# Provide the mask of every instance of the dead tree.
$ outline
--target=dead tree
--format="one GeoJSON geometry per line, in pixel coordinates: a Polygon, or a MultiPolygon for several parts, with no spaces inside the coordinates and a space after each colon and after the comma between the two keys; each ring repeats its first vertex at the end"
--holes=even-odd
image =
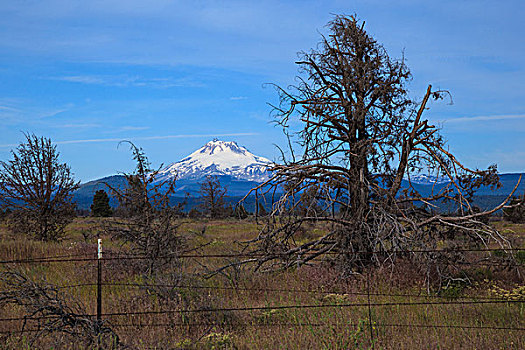
{"type": "Polygon", "coordinates": [[[185,245],[185,240],[178,233],[179,225],[176,220],[180,214],[181,210],[180,206],[170,206],[170,197],[175,191],[175,179],[170,179],[163,181],[157,181],[157,175],[160,169],[152,170],[149,162],[143,150],[129,142],[136,165],[134,173],[124,175],[127,181],[127,186],[122,189],[106,184],[118,201],[125,214],[125,218],[118,219],[110,223],[106,230],[115,237],[122,239],[131,245],[132,252],[145,257],[144,272],[149,274],[154,273],[162,267],[179,265],[177,257],[185,245]]]}
{"type": "Polygon", "coordinates": [[[201,184],[200,187],[201,202],[200,206],[205,214],[207,216],[211,218],[220,218],[225,216],[226,212],[225,204],[225,200],[227,189],[221,185],[218,177],[209,175],[205,179],[201,184]]]}
{"type": "Polygon", "coordinates": [[[50,139],[29,134],[25,134],[26,141],[18,146],[16,150],[11,151],[12,158],[9,162],[0,161],[0,206],[11,212],[8,218],[9,227],[15,232],[33,235],[38,239],[46,241],[58,239],[63,233],[64,228],[75,217],[75,206],[72,199],[72,194],[78,187],[79,183],[74,181],[71,171],[68,165],[59,161],[59,153],[50,139]]]}
{"type": "Polygon", "coordinates": [[[270,220],[257,238],[251,242],[250,248],[258,257],[258,269],[272,269],[307,263],[321,255],[325,255],[350,274],[366,266],[393,263],[397,257],[404,256],[419,262],[428,275],[444,276],[451,260],[465,258],[457,254],[439,255],[410,253],[415,250],[452,249],[485,246],[493,242],[502,247],[508,246],[507,241],[494,229],[479,219],[502,208],[506,202],[489,211],[475,213],[471,204],[472,195],[479,186],[498,186],[499,182],[495,165],[486,170],[471,169],[462,164],[448,150],[439,130],[422,117],[429,101],[445,98],[447,92],[434,90],[429,85],[422,102],[416,103],[408,97],[406,84],[411,75],[404,61],[391,59],[383,47],[365,31],[364,24],[354,17],[336,16],[328,25],[329,34],[321,40],[317,48],[300,54],[298,84],[285,89],[276,86],[281,103],[274,107],[274,118],[289,138],[289,157],[271,167],[273,177],[266,183],[255,189],[259,199],[273,195],[276,188],[285,192],[274,204],[272,214],[277,220],[270,220]],[[293,236],[305,222],[327,223],[326,234],[299,245],[294,244],[293,236]],[[445,186],[434,186],[430,194],[420,193],[410,177],[423,172],[450,180],[445,186]],[[294,208],[310,207],[312,203],[300,203],[308,197],[301,194],[315,189],[315,203],[321,205],[325,215],[294,215],[294,208]],[[453,215],[444,216],[435,210],[439,201],[454,203],[456,210],[453,215]],[[294,155],[299,148],[300,156],[294,155]]]}
{"type": "Polygon", "coordinates": [[[73,297],[63,292],[60,288],[45,282],[35,282],[22,272],[15,270],[7,270],[0,273],[0,308],[12,307],[19,308],[23,313],[23,317],[19,320],[14,320],[10,326],[14,334],[29,331],[30,347],[36,346],[41,347],[48,342],[56,341],[55,346],[64,347],[68,344],[79,344],[86,348],[96,347],[97,343],[107,349],[120,347],[118,336],[112,329],[108,322],[99,323],[95,316],[88,314],[84,305],[73,297]],[[18,325],[13,323],[18,321],[18,325]]]}

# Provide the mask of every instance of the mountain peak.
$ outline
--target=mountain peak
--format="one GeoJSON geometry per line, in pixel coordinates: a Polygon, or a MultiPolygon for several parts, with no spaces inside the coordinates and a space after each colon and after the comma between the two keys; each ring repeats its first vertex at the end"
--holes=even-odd
{"type": "Polygon", "coordinates": [[[225,152],[230,151],[237,154],[246,154],[247,149],[243,147],[238,146],[238,144],[234,141],[222,141],[216,138],[207,143],[200,149],[200,153],[203,153],[211,155],[215,153],[225,152]]]}
{"type": "Polygon", "coordinates": [[[159,178],[162,179],[175,176],[179,179],[195,179],[202,178],[208,175],[228,175],[238,179],[261,182],[268,179],[266,168],[271,163],[268,159],[254,155],[244,147],[239,145],[234,141],[222,141],[216,138],[207,143],[203,146],[180,161],[172,164],[159,172],[159,178]]]}

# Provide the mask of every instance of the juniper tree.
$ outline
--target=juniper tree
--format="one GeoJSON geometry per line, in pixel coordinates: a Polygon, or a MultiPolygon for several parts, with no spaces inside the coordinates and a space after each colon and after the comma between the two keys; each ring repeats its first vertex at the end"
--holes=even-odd
{"type": "Polygon", "coordinates": [[[75,217],[75,205],[73,201],[73,192],[78,188],[79,183],[75,181],[69,166],[59,160],[59,153],[56,147],[49,138],[39,137],[33,134],[24,134],[26,140],[11,152],[12,159],[8,161],[0,161],[0,204],[4,210],[9,210],[8,225],[15,232],[28,234],[45,241],[58,239],[63,233],[65,226],[75,217]]]}
{"type": "Polygon", "coordinates": [[[505,203],[489,211],[475,212],[471,203],[475,190],[481,186],[499,186],[496,165],[484,170],[468,168],[449,152],[441,132],[423,116],[430,100],[446,98],[448,92],[436,90],[429,86],[422,100],[417,102],[409,98],[406,85],[412,76],[403,59],[392,59],[378,42],[366,32],[364,23],[354,17],[336,16],[328,25],[328,35],[323,37],[316,48],[299,54],[297,85],[285,89],[275,85],[281,101],[273,110],[275,122],[282,127],[289,140],[289,157],[283,157],[283,162],[269,167],[273,175],[269,181],[255,189],[258,198],[268,200],[278,189],[285,192],[274,204],[272,214],[276,220],[269,220],[261,233],[250,245],[258,257],[258,268],[272,269],[307,263],[316,257],[330,252],[329,257],[346,272],[358,271],[365,266],[394,262],[397,256],[408,256],[420,263],[429,275],[445,276],[447,261],[465,258],[457,255],[440,256],[409,253],[414,250],[448,249],[486,246],[492,241],[504,247],[508,243],[496,230],[482,222],[481,218],[503,207],[505,203]],[[329,222],[325,234],[298,245],[294,242],[294,235],[305,222],[329,222]],[[430,194],[423,194],[411,181],[411,176],[424,172],[449,180],[447,185],[433,187],[430,194]],[[303,216],[297,216],[292,208],[311,207],[311,196],[300,193],[315,193],[317,210],[331,215],[318,215],[306,210],[303,216]],[[435,211],[437,201],[450,201],[456,208],[454,215],[446,216],[435,211]],[[302,199],[310,202],[301,204],[302,199]]]}
{"type": "Polygon", "coordinates": [[[134,173],[124,173],[127,183],[124,188],[117,188],[106,184],[113,194],[118,200],[121,208],[126,213],[125,218],[115,221],[106,229],[112,234],[130,244],[133,252],[145,257],[145,263],[142,271],[147,274],[155,274],[165,267],[170,267],[178,266],[178,256],[185,245],[185,241],[178,232],[179,225],[176,220],[181,212],[180,206],[171,206],[170,197],[175,191],[175,179],[169,179],[162,181],[157,181],[157,175],[160,168],[156,170],[152,169],[149,161],[143,150],[128,141],[136,164],[134,173]]]}

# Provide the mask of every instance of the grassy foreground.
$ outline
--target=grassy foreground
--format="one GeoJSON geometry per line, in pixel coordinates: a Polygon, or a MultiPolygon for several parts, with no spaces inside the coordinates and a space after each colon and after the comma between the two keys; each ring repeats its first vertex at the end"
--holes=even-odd
{"type": "MultiPolygon", "coordinates": [[[[524,297],[523,265],[513,269],[476,264],[463,269],[477,281],[469,285],[459,283],[429,294],[421,272],[414,267],[401,261],[393,268],[371,270],[351,277],[341,278],[336,269],[321,263],[283,272],[257,273],[250,268],[227,270],[210,278],[203,278],[202,274],[235,261],[232,257],[184,258],[175,274],[156,276],[155,287],[144,287],[153,282],[138,273],[140,260],[107,260],[103,265],[103,309],[103,313],[120,313],[103,317],[125,345],[134,349],[435,349],[525,349],[525,302],[509,302],[524,297]]],[[[96,234],[103,219],[79,218],[69,226],[67,237],[58,243],[46,243],[13,236],[0,227],[0,257],[1,261],[57,256],[94,257],[96,250],[96,234]]],[[[64,287],[59,290],[80,301],[87,314],[96,314],[96,261],[56,261],[44,262],[1,264],[0,271],[18,269],[33,279],[64,287]]],[[[185,220],[180,229],[192,246],[206,245],[197,254],[237,254],[241,248],[236,242],[255,238],[259,227],[252,221],[197,221],[185,220]]],[[[80,344],[62,334],[52,334],[31,343],[31,332],[21,333],[23,321],[0,321],[0,348],[11,349],[28,348],[84,348],[80,344]]],[[[497,223],[520,247],[524,247],[525,226],[497,223]]],[[[123,243],[102,235],[106,258],[127,250],[123,243]]],[[[0,318],[14,318],[24,316],[23,309],[7,306],[0,309],[0,318]]],[[[33,325],[29,320],[25,327],[29,331],[33,325]]],[[[316,234],[313,228],[305,234],[316,234]]]]}

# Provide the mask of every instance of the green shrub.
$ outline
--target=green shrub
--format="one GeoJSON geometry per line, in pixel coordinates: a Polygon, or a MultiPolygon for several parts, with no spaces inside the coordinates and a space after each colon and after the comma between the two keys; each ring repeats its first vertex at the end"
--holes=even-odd
{"type": "Polygon", "coordinates": [[[520,250],[516,252],[515,257],[516,261],[520,264],[525,264],[525,250],[520,250]]]}
{"type": "Polygon", "coordinates": [[[439,295],[445,297],[445,298],[454,299],[460,298],[462,296],[465,289],[468,285],[468,282],[467,282],[463,280],[454,280],[449,283],[445,286],[442,287],[439,293],[439,295]]]}

